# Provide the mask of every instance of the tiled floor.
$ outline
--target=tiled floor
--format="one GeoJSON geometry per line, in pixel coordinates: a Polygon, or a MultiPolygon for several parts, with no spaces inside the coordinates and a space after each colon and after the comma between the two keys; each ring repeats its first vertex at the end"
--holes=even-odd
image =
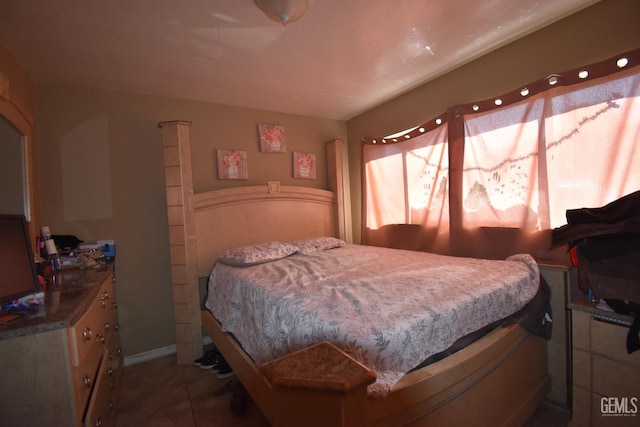
{"type": "MultiPolygon", "coordinates": [[[[250,403],[246,414],[239,417],[232,415],[229,410],[231,394],[214,397],[214,393],[227,383],[229,379],[219,380],[208,370],[204,370],[192,365],[177,365],[175,354],[139,364],[130,366],[124,368],[117,406],[117,427],[200,427],[204,426],[245,427],[268,427],[268,423],[254,404],[250,403]]],[[[526,423],[524,427],[567,427],[568,417],[565,413],[543,405],[526,423]]]]}
{"type": "Polygon", "coordinates": [[[250,403],[247,413],[241,417],[233,416],[229,410],[231,393],[218,397],[213,397],[214,392],[224,386],[230,379],[219,380],[210,370],[204,370],[192,365],[178,365],[174,354],[143,363],[125,367],[119,392],[117,406],[117,427],[193,427],[212,426],[236,427],[245,426],[267,427],[268,423],[254,405],[250,403]]]}

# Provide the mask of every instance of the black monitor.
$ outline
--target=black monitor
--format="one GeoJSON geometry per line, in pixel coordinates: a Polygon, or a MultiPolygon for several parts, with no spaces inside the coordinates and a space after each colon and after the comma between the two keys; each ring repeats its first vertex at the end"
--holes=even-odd
{"type": "Polygon", "coordinates": [[[39,284],[27,223],[24,215],[16,215],[0,214],[0,311],[5,302],[41,291],[39,284]]]}

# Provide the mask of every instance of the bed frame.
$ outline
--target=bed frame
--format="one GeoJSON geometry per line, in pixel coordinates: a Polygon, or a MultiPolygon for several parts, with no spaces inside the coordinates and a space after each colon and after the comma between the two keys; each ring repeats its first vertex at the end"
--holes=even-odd
{"type": "Polygon", "coordinates": [[[260,366],[255,364],[208,310],[201,310],[199,278],[207,277],[218,254],[227,248],[272,240],[286,241],[325,235],[344,238],[347,227],[342,175],[342,141],[336,140],[327,142],[327,157],[329,190],[287,186],[274,182],[261,186],[240,187],[193,194],[189,122],[164,122],[159,124],[163,137],[177,350],[179,363],[189,363],[202,354],[202,328],[224,356],[247,391],[272,426],[394,426],[398,425],[443,426],[471,425],[478,426],[521,426],[535,410],[548,390],[546,341],[530,334],[517,324],[503,325],[468,347],[440,361],[405,375],[384,400],[367,397],[367,386],[375,381],[375,374],[327,341],[260,366]]]}

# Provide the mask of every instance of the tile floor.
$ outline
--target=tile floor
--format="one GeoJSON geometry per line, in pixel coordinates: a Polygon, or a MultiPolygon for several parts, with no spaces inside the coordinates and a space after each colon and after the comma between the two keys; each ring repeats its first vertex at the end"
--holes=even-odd
{"type": "Polygon", "coordinates": [[[193,365],[177,365],[175,354],[156,359],[124,368],[118,396],[116,419],[116,427],[200,427],[205,426],[216,427],[221,426],[228,427],[268,427],[268,424],[255,405],[250,404],[247,413],[241,417],[233,416],[229,410],[231,393],[218,397],[213,397],[214,392],[227,384],[230,378],[220,380],[209,370],[203,370],[193,365]]]}
{"type": "MultiPolygon", "coordinates": [[[[246,414],[239,417],[232,415],[229,409],[232,394],[214,397],[214,392],[224,386],[230,379],[219,380],[208,370],[204,370],[192,365],[177,365],[175,355],[171,355],[124,368],[118,397],[116,427],[201,427],[205,426],[244,427],[268,427],[268,423],[254,404],[250,403],[246,414]]],[[[567,427],[568,415],[563,412],[547,406],[541,406],[523,427],[567,427]]]]}

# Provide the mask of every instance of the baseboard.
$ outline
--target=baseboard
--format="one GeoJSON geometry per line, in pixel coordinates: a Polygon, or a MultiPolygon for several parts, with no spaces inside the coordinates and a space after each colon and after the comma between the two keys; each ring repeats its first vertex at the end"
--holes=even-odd
{"type": "Polygon", "coordinates": [[[172,354],[176,354],[176,344],[164,347],[155,349],[148,351],[125,357],[123,363],[125,367],[141,363],[152,360],[172,354]]]}
{"type": "MultiPolygon", "coordinates": [[[[176,345],[174,344],[144,352],[129,356],[124,357],[123,364],[125,367],[145,362],[176,353],[176,345]]],[[[203,345],[208,345],[212,343],[211,337],[207,336],[203,336],[203,345]]]]}

